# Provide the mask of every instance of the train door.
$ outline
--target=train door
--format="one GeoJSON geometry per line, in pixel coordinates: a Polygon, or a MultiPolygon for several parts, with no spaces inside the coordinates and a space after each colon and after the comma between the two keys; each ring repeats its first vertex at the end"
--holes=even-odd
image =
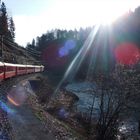
{"type": "Polygon", "coordinates": [[[0,80],[1,82],[4,78],[4,64],[0,62],[0,80]]]}

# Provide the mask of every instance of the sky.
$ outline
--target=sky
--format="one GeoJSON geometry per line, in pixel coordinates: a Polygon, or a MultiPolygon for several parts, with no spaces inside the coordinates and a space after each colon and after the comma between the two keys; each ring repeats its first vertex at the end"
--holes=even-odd
{"type": "Polygon", "coordinates": [[[84,27],[91,26],[101,23],[104,24],[108,24],[115,20],[115,19],[131,9],[132,11],[137,7],[140,5],[140,0],[4,0],[2,1],[6,4],[9,15],[13,17],[15,23],[16,31],[16,37],[15,41],[20,45],[25,46],[28,42],[32,42],[32,39],[42,35],[42,34],[57,28],[62,29],[78,29],[81,27],[86,28],[84,27]]]}

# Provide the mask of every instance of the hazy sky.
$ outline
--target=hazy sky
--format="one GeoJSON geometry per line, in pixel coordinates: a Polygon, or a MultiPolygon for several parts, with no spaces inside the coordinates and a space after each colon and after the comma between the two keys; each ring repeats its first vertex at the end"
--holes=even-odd
{"type": "Polygon", "coordinates": [[[46,33],[49,30],[57,28],[64,29],[73,29],[81,27],[91,26],[97,23],[108,23],[112,21],[119,16],[130,9],[132,9],[132,10],[136,7],[140,5],[140,0],[99,0],[47,0],[3,0],[5,3],[10,14],[14,19],[15,24],[16,28],[16,42],[21,45],[25,46],[27,42],[31,42],[33,38],[35,38],[38,36],[42,35],[42,33],[46,33]]]}

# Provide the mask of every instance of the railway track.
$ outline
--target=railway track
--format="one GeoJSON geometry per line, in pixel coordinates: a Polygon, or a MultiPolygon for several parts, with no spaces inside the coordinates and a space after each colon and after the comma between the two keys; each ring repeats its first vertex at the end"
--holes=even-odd
{"type": "Polygon", "coordinates": [[[10,79],[7,80],[2,82],[0,86],[0,140],[11,140],[13,139],[12,128],[7,117],[8,114],[6,113],[8,113],[6,109],[8,108],[7,104],[5,103],[7,103],[7,99],[6,97],[8,90],[12,85],[12,82],[14,82],[10,79]]]}
{"type": "Polygon", "coordinates": [[[39,74],[30,74],[28,75],[20,76],[8,79],[5,79],[7,80],[1,82],[0,85],[0,140],[13,140],[14,138],[14,132],[8,119],[9,108],[8,107],[7,103],[8,101],[7,96],[8,92],[12,86],[16,85],[18,83],[23,80],[36,76],[39,76],[39,74]]]}

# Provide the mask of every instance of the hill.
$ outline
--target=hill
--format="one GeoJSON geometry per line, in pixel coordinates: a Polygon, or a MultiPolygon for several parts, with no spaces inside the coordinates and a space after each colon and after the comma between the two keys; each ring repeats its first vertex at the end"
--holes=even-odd
{"type": "Polygon", "coordinates": [[[33,56],[34,54],[30,52],[25,48],[20,46],[16,43],[6,38],[3,38],[3,42],[1,38],[0,40],[0,51],[1,56],[0,60],[4,62],[10,63],[23,64],[39,64],[41,63],[37,60],[40,58],[35,58],[35,56],[33,56]]]}

